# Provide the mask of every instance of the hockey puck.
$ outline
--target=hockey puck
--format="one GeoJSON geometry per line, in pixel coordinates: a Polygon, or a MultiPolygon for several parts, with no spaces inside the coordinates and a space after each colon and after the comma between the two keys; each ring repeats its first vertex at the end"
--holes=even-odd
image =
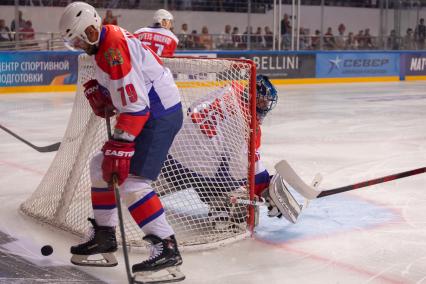
{"type": "Polygon", "coordinates": [[[41,252],[43,256],[48,256],[52,254],[53,253],[53,249],[52,246],[48,245],[46,245],[41,248],[41,252]]]}

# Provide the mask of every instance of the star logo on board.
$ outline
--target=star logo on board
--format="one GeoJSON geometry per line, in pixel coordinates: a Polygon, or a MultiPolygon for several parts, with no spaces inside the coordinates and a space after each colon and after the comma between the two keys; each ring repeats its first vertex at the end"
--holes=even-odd
{"type": "Polygon", "coordinates": [[[339,57],[338,55],[336,58],[337,59],[332,60],[332,59],[329,60],[330,64],[331,65],[328,73],[331,73],[334,69],[341,70],[340,64],[342,61],[339,57]]]}

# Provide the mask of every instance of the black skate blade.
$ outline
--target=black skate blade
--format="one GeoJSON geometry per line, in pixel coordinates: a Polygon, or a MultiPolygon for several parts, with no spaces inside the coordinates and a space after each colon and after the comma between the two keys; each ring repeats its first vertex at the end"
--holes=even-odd
{"type": "Polygon", "coordinates": [[[153,284],[170,283],[182,281],[185,279],[185,275],[180,271],[179,267],[175,267],[171,268],[167,268],[154,272],[147,272],[143,273],[141,272],[135,273],[133,283],[140,284],[153,284]],[[161,273],[165,273],[163,272],[167,272],[168,274],[157,276],[156,275],[156,274],[161,273]]]}
{"type": "Polygon", "coordinates": [[[89,255],[79,255],[73,254],[70,260],[72,264],[80,266],[85,266],[106,267],[111,267],[115,266],[119,263],[113,253],[103,253],[105,254],[89,255]],[[100,255],[103,257],[96,258],[96,257],[100,255]]]}

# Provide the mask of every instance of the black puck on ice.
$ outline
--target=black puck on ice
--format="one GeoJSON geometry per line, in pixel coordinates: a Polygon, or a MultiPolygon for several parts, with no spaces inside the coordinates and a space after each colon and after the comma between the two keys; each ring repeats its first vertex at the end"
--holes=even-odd
{"type": "Polygon", "coordinates": [[[53,253],[53,249],[52,246],[48,245],[46,245],[42,247],[41,250],[42,255],[45,256],[51,255],[53,253]]]}

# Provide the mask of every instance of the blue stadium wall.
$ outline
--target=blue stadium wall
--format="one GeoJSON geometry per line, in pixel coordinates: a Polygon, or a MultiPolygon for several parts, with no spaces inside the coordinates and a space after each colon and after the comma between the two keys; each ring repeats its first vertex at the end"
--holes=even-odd
{"type": "MultiPolygon", "coordinates": [[[[402,51],[343,51],[339,52],[331,51],[302,51],[298,52],[278,51],[225,51],[199,52],[177,52],[177,56],[191,56],[215,58],[247,58],[253,60],[257,66],[257,72],[269,76],[275,84],[339,83],[358,82],[376,82],[410,80],[426,80],[426,52],[402,51]]],[[[67,51],[29,51],[25,52],[0,52],[0,93],[62,91],[74,91],[76,87],[78,66],[77,59],[79,53],[67,51]]]]}

